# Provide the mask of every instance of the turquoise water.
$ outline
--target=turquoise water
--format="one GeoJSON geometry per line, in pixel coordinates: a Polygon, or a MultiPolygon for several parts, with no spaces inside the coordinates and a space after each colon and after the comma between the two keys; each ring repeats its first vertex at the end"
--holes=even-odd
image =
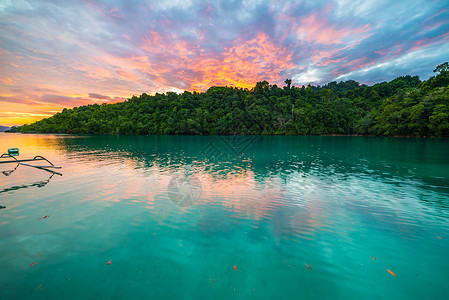
{"type": "MultiPolygon", "coordinates": [[[[0,210],[0,299],[337,299],[447,299],[449,290],[449,140],[362,137],[237,137],[161,136],[77,136],[0,134],[0,150],[4,152],[11,147],[20,147],[20,159],[42,154],[61,168],[62,176],[22,165],[7,176],[0,172],[0,204],[7,207],[0,210]]],[[[11,171],[16,165],[0,164],[1,171],[11,171]]]]}

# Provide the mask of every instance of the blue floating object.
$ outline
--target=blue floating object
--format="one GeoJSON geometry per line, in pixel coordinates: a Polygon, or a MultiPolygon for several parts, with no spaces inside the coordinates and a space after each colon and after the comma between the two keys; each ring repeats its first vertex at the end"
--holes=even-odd
{"type": "Polygon", "coordinates": [[[19,154],[19,149],[17,148],[12,148],[8,149],[8,154],[12,156],[18,156],[19,154]]]}

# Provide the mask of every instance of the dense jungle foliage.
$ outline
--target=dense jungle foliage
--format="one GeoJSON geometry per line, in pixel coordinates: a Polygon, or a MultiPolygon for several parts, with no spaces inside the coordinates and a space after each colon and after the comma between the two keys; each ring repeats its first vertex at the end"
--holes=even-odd
{"type": "Polygon", "coordinates": [[[185,91],[181,94],[172,93],[135,96],[124,102],[112,104],[96,104],[66,109],[49,118],[31,124],[12,128],[11,132],[33,133],[116,134],[185,134],[208,135],[245,135],[256,134],[299,135],[340,134],[429,136],[449,137],[449,67],[447,62],[438,66],[434,71],[438,74],[423,82],[416,76],[401,76],[389,82],[378,83],[372,86],[362,85],[355,81],[332,82],[322,86],[293,87],[290,80],[285,80],[286,85],[282,88],[264,81],[258,83],[251,90],[232,87],[212,87],[201,93],[185,91]]]}

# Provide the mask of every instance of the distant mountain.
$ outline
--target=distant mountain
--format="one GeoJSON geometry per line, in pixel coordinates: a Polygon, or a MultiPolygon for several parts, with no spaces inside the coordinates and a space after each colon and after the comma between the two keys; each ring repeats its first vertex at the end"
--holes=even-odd
{"type": "Polygon", "coordinates": [[[10,127],[2,126],[0,126],[0,132],[4,132],[10,129],[10,127]]]}

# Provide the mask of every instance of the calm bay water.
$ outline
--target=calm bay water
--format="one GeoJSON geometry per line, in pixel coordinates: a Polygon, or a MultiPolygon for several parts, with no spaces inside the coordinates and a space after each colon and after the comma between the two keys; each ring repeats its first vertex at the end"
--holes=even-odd
{"type": "MultiPolygon", "coordinates": [[[[334,299],[447,299],[449,290],[449,140],[363,137],[271,137],[129,136],[79,136],[0,134],[0,149],[2,153],[13,147],[20,148],[20,159],[43,155],[61,168],[62,176],[21,165],[7,176],[0,172],[0,204],[7,207],[0,210],[0,299],[334,299]]],[[[14,164],[0,164],[1,171],[13,170],[14,164]]]]}

